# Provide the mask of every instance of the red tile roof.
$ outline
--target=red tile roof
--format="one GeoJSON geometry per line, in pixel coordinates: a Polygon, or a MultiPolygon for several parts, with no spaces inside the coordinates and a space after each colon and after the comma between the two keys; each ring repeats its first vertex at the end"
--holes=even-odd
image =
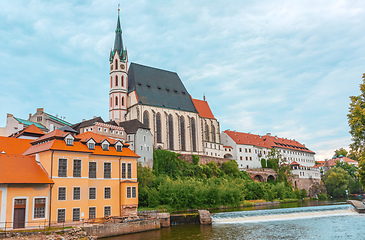
{"type": "Polygon", "coordinates": [[[289,165],[294,165],[292,166],[297,165],[301,165],[295,161],[294,161],[289,165]]]}
{"type": "Polygon", "coordinates": [[[35,183],[39,184],[46,183],[52,184],[53,182],[49,177],[45,170],[37,163],[34,156],[13,155],[5,154],[0,154],[0,183],[35,183]]]}
{"type": "MultiPolygon", "coordinates": [[[[329,159],[326,164],[327,167],[331,167],[336,165],[337,162],[341,161],[341,158],[331,158],[333,159],[329,159]]],[[[346,162],[350,164],[358,165],[358,161],[356,161],[346,157],[342,157],[343,162],[346,162]]]]}
{"type": "Polygon", "coordinates": [[[37,125],[32,124],[21,131],[17,133],[13,136],[12,137],[16,138],[24,134],[24,133],[33,134],[40,136],[44,135],[45,134],[41,129],[36,126],[37,125]]]}
{"type": "Polygon", "coordinates": [[[26,151],[31,145],[30,143],[35,140],[33,139],[24,139],[5,137],[0,137],[0,153],[3,152],[4,152],[7,154],[16,154],[20,155],[26,151]]]}
{"type": "Polygon", "coordinates": [[[274,147],[287,149],[306,152],[313,153],[314,153],[303,145],[298,142],[294,140],[287,139],[268,135],[261,136],[249,133],[244,133],[233,131],[225,130],[227,131],[224,131],[230,138],[238,144],[240,144],[258,146],[269,148],[269,149],[274,147]]]}
{"type": "Polygon", "coordinates": [[[203,118],[206,118],[215,119],[215,118],[207,102],[208,101],[206,101],[195,99],[192,98],[193,103],[200,116],[203,118]]]}

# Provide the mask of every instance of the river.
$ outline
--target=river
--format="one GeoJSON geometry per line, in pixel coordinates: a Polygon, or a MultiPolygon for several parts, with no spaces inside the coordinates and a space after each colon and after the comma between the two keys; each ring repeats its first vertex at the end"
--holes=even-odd
{"type": "Polygon", "coordinates": [[[107,240],[140,240],[145,239],[152,240],[169,239],[167,240],[190,239],[220,239],[282,239],[365,239],[365,234],[364,230],[365,222],[365,214],[362,215],[355,212],[352,206],[343,202],[323,201],[308,201],[301,203],[282,204],[279,206],[264,207],[267,209],[258,210],[253,208],[237,211],[223,212],[212,214],[213,224],[208,226],[196,224],[187,224],[171,226],[170,228],[109,238],[107,240]]]}

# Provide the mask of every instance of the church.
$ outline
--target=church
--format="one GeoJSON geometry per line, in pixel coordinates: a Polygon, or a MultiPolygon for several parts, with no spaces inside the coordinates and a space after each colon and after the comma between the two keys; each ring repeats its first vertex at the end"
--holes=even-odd
{"type": "Polygon", "coordinates": [[[110,53],[110,80],[109,103],[109,120],[114,121],[118,123],[131,120],[138,120],[150,128],[153,138],[154,149],[164,149],[184,154],[195,154],[223,158],[223,146],[220,142],[220,128],[219,123],[213,114],[208,104],[205,100],[200,100],[192,98],[177,73],[147,66],[135,63],[128,63],[128,54],[123,45],[122,32],[118,8],[117,27],[115,31],[115,37],[114,46],[110,53]]]}

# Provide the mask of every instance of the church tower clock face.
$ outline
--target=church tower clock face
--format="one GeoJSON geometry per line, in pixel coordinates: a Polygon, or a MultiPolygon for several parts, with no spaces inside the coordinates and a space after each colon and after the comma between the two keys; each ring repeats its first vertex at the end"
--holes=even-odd
{"type": "Polygon", "coordinates": [[[125,69],[125,68],[124,64],[121,64],[120,67],[121,69],[125,69]]]}

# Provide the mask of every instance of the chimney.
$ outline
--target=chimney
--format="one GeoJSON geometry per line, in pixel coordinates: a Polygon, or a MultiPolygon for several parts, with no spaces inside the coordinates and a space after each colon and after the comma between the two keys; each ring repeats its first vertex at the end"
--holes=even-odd
{"type": "Polygon", "coordinates": [[[82,119],[82,122],[85,122],[86,120],[87,119],[82,119]]]}
{"type": "Polygon", "coordinates": [[[97,116],[93,116],[93,119],[97,118],[97,116]]]}
{"type": "Polygon", "coordinates": [[[37,112],[43,112],[44,110],[44,108],[37,108],[37,112]]]}
{"type": "Polygon", "coordinates": [[[8,113],[7,114],[7,118],[12,117],[13,117],[13,115],[8,113]]]}
{"type": "Polygon", "coordinates": [[[265,135],[270,136],[271,136],[271,133],[268,133],[265,135]]]}
{"type": "Polygon", "coordinates": [[[30,119],[32,115],[33,114],[29,113],[29,121],[30,119]]]}

